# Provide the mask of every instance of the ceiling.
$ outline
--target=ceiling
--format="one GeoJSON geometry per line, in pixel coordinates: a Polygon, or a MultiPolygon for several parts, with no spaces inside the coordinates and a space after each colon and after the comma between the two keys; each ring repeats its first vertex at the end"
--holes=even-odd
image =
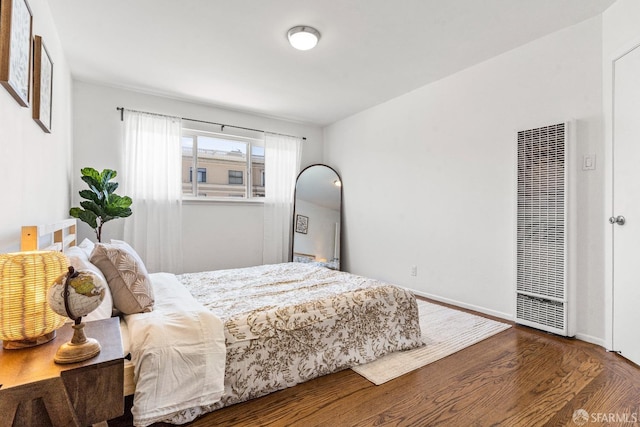
{"type": "Polygon", "coordinates": [[[615,0],[216,0],[48,0],[73,77],[79,80],[99,83],[259,114],[323,126],[403,94],[548,34],[599,14],[615,0]],[[286,31],[295,25],[311,25],[322,33],[318,46],[310,51],[297,51],[288,45],[286,31]]]}

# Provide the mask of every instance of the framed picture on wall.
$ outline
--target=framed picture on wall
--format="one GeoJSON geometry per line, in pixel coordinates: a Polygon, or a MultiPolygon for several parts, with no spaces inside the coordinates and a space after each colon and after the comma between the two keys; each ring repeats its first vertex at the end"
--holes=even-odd
{"type": "Polygon", "coordinates": [[[53,64],[41,36],[36,35],[34,39],[34,75],[33,108],[32,114],[34,119],[46,133],[51,133],[52,111],[52,95],[53,73],[53,64]]]}
{"type": "Polygon", "coordinates": [[[32,36],[32,13],[26,0],[0,0],[0,82],[21,106],[29,107],[31,70],[32,36]]]}
{"type": "Polygon", "coordinates": [[[295,232],[303,234],[307,234],[308,230],[308,223],[309,219],[307,216],[299,215],[300,214],[296,215],[296,221],[295,232]]]}

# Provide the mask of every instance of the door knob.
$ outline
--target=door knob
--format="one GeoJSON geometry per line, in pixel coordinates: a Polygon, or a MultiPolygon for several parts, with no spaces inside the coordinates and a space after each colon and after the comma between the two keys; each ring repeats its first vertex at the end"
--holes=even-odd
{"type": "Polygon", "coordinates": [[[618,215],[620,216],[614,217],[610,217],[609,220],[610,224],[616,224],[621,225],[621,226],[625,224],[626,220],[624,216],[618,215]]]}

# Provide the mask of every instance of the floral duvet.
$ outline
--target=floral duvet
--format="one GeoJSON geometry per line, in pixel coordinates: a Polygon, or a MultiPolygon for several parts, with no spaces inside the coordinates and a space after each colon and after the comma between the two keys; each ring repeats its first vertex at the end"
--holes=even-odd
{"type": "Polygon", "coordinates": [[[183,274],[176,277],[199,302],[223,321],[227,349],[224,385],[225,389],[221,400],[209,407],[194,408],[190,418],[221,407],[255,398],[323,375],[368,362],[394,351],[410,349],[422,345],[417,305],[414,295],[409,290],[360,276],[303,263],[287,263],[238,269],[183,274]]]}

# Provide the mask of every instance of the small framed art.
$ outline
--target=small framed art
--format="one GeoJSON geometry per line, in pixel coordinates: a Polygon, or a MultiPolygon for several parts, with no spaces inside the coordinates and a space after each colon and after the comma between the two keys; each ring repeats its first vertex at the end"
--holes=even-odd
{"type": "Polygon", "coordinates": [[[52,95],[53,73],[53,64],[41,36],[36,35],[34,39],[34,75],[33,106],[32,117],[46,133],[51,133],[52,111],[52,95]]]}
{"type": "Polygon", "coordinates": [[[296,221],[295,232],[303,234],[307,234],[308,230],[308,223],[309,219],[307,216],[299,215],[300,214],[296,215],[296,221]]]}
{"type": "Polygon", "coordinates": [[[0,0],[0,82],[21,106],[29,106],[31,72],[32,36],[32,13],[26,0],[0,0]]]}

